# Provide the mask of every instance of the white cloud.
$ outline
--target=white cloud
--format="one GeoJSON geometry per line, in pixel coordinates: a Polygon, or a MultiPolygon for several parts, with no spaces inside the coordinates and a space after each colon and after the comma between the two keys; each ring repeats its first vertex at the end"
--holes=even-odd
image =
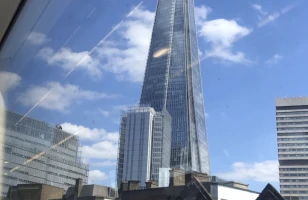
{"type": "Polygon", "coordinates": [[[265,63],[265,64],[270,65],[277,64],[282,58],[282,56],[278,54],[273,55],[270,59],[268,59],[265,63]]]}
{"type": "Polygon", "coordinates": [[[10,89],[12,89],[16,87],[20,84],[21,80],[21,77],[18,75],[14,73],[10,72],[9,72],[4,71],[0,72],[0,92],[4,92],[3,93],[10,89]]]}
{"type": "Polygon", "coordinates": [[[282,15],[286,14],[287,13],[293,9],[295,8],[295,4],[291,4],[287,6],[283,8],[282,8],[280,12],[277,11],[271,14],[267,14],[269,13],[263,11],[261,6],[260,10],[258,10],[262,15],[262,17],[259,17],[261,21],[259,22],[258,27],[262,27],[266,25],[271,22],[275,21],[277,19],[282,15]]]}
{"type": "Polygon", "coordinates": [[[253,4],[252,7],[261,15],[260,18],[261,20],[262,16],[266,16],[267,14],[267,12],[265,12],[260,4],[253,4]]]}
{"type": "Polygon", "coordinates": [[[195,7],[195,20],[197,25],[202,25],[203,21],[205,21],[206,20],[208,15],[212,10],[211,8],[204,5],[199,6],[201,7],[195,7]]]}
{"type": "Polygon", "coordinates": [[[209,117],[209,113],[205,112],[205,118],[208,119],[209,117]]]}
{"type": "Polygon", "coordinates": [[[82,157],[96,159],[116,159],[117,157],[118,147],[118,143],[114,142],[106,141],[101,141],[103,142],[99,142],[92,145],[87,145],[82,147],[82,157]]]}
{"type": "Polygon", "coordinates": [[[103,167],[116,166],[117,161],[116,163],[116,161],[106,160],[105,161],[97,162],[93,162],[92,161],[91,166],[103,167]]]}
{"type": "Polygon", "coordinates": [[[41,49],[38,54],[38,57],[45,61],[50,65],[54,65],[62,68],[63,70],[68,72],[75,68],[77,69],[86,71],[90,76],[94,78],[98,78],[101,77],[102,73],[100,67],[99,69],[100,63],[98,59],[91,56],[88,51],[79,52],[75,52],[68,48],[62,48],[55,52],[52,48],[48,47],[44,47],[46,48],[41,49]]]}
{"type": "Polygon", "coordinates": [[[252,5],[254,9],[258,11],[262,10],[262,6],[259,4],[254,4],[252,5]]]}
{"type": "Polygon", "coordinates": [[[104,117],[108,117],[110,113],[107,111],[103,109],[99,109],[99,111],[98,109],[99,113],[101,113],[104,117]]]}
{"type": "Polygon", "coordinates": [[[267,161],[251,163],[237,162],[233,163],[232,168],[231,172],[219,173],[216,175],[226,180],[243,181],[247,181],[251,180],[259,182],[278,182],[279,180],[279,176],[278,161],[274,160],[265,160],[267,161]]]}
{"type": "Polygon", "coordinates": [[[107,174],[99,170],[91,170],[90,172],[89,170],[88,184],[92,184],[97,181],[103,181],[108,179],[109,178],[107,174]]]}
{"type": "Polygon", "coordinates": [[[287,6],[282,9],[281,8],[281,13],[284,14],[290,11],[295,8],[296,5],[295,4],[291,4],[287,6]]]}
{"type": "Polygon", "coordinates": [[[28,35],[27,40],[27,41],[33,45],[40,45],[48,42],[49,41],[51,40],[47,38],[46,35],[38,32],[32,32],[28,35]]]}
{"type": "Polygon", "coordinates": [[[29,88],[23,93],[22,93],[18,99],[19,102],[26,106],[33,106],[39,103],[38,106],[46,109],[59,111],[60,112],[67,112],[70,107],[73,103],[79,103],[85,100],[96,100],[108,98],[113,98],[117,95],[108,95],[104,93],[94,92],[96,91],[84,90],[80,89],[78,86],[70,84],[61,85],[60,83],[56,82],[48,82],[44,85],[40,86],[33,86],[29,88]]]}
{"type": "Polygon", "coordinates": [[[270,15],[267,15],[265,19],[261,21],[260,22],[258,25],[258,27],[261,27],[273,21],[275,21],[279,16],[280,18],[280,13],[278,12],[276,12],[270,15]]]}
{"type": "Polygon", "coordinates": [[[103,70],[114,73],[117,79],[122,80],[127,80],[133,82],[142,82],[150,43],[155,14],[139,6],[137,6],[127,17],[128,19],[122,23],[115,29],[115,33],[117,33],[117,37],[108,41],[101,42],[100,46],[96,46],[93,52],[86,51],[80,52],[75,52],[68,48],[62,48],[56,51],[49,47],[41,49],[37,56],[49,64],[61,67],[64,71],[69,71],[75,68],[81,70],[86,70],[90,76],[96,79],[101,77],[103,70]]]}
{"type": "Polygon", "coordinates": [[[96,143],[90,145],[86,145],[81,147],[83,161],[90,164],[91,166],[102,167],[116,166],[116,161],[118,149],[118,142],[119,134],[116,132],[108,132],[104,129],[99,129],[95,128],[91,129],[80,125],[75,125],[67,122],[62,124],[61,123],[62,129],[73,134],[78,132],[78,136],[80,137],[81,141],[95,141],[96,143]]]}
{"type": "Polygon", "coordinates": [[[79,125],[72,124],[67,122],[66,122],[62,124],[61,125],[63,129],[64,130],[71,133],[77,133],[78,131],[78,136],[79,136],[81,140],[93,140],[98,141],[96,140],[110,141],[116,143],[118,142],[118,137],[119,137],[117,132],[108,132],[104,129],[100,129],[96,128],[92,129],[79,125]]]}
{"type": "Polygon", "coordinates": [[[203,56],[203,53],[199,48],[198,51],[199,58],[203,56]]]}
{"type": "Polygon", "coordinates": [[[197,12],[195,13],[197,21],[198,32],[199,36],[211,45],[210,50],[206,51],[205,54],[206,57],[211,57],[220,59],[223,61],[238,63],[249,63],[250,61],[248,60],[243,52],[233,52],[232,48],[235,42],[251,33],[253,31],[246,27],[239,25],[235,20],[219,19],[212,20],[208,21],[206,20],[207,14],[212,10],[204,6],[200,6],[202,7],[196,8],[197,12]]]}
{"type": "Polygon", "coordinates": [[[154,13],[139,7],[128,16],[128,20],[121,25],[117,32],[120,38],[106,42],[96,49],[96,52],[101,59],[104,64],[103,66],[104,70],[114,73],[118,79],[123,80],[127,80],[133,82],[141,82],[143,79],[149,47],[151,36],[154,19],[154,13]]]}
{"type": "Polygon", "coordinates": [[[215,46],[230,47],[232,46],[232,44],[241,38],[247,35],[251,32],[251,30],[245,27],[240,26],[236,21],[232,20],[221,19],[218,19],[214,20],[208,21],[204,23],[200,30],[200,36],[204,37],[208,42],[212,42],[215,46]]]}
{"type": "Polygon", "coordinates": [[[219,47],[215,46],[211,51],[206,52],[206,56],[209,57],[218,58],[222,60],[223,61],[238,63],[249,63],[252,62],[248,60],[243,52],[238,52],[236,53],[232,52],[232,50],[228,48],[219,47]]]}
{"type": "Polygon", "coordinates": [[[99,129],[95,128],[93,129],[79,125],[75,125],[67,122],[60,125],[64,128],[62,129],[71,133],[77,133],[78,131],[78,135],[82,141],[97,141],[97,143],[92,144],[81,147],[82,153],[82,157],[86,160],[92,159],[96,159],[100,160],[98,161],[99,165],[111,166],[110,159],[113,160],[117,158],[117,154],[118,148],[117,150],[119,134],[116,132],[108,132],[104,129],[99,129]],[[109,160],[104,160],[104,159],[108,159],[109,160]]]}

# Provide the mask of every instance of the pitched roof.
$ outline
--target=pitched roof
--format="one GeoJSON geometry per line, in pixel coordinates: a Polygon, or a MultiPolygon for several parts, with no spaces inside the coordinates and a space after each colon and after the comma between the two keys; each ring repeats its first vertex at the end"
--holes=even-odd
{"type": "Polygon", "coordinates": [[[259,196],[256,200],[284,200],[284,199],[281,195],[272,185],[268,183],[264,189],[262,191],[259,196]]]}

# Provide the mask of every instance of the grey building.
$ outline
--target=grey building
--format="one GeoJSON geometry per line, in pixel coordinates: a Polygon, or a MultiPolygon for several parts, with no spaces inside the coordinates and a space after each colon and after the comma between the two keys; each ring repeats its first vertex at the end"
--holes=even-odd
{"type": "Polygon", "coordinates": [[[61,199],[64,193],[64,189],[53,186],[42,184],[18,184],[18,185],[10,187],[7,195],[7,199],[12,200],[40,200],[61,199]]]}
{"type": "Polygon", "coordinates": [[[83,185],[81,181],[83,181],[77,179],[76,182],[75,186],[68,188],[68,189],[61,199],[53,199],[56,200],[111,200],[116,198],[117,197],[117,193],[114,188],[98,185],[83,185]]]}
{"type": "Polygon", "coordinates": [[[152,158],[151,169],[151,179],[156,181],[157,182],[158,182],[159,176],[159,168],[166,168],[170,167],[171,144],[171,117],[167,111],[163,112],[156,112],[154,116],[153,126],[152,133],[152,158]]]}
{"type": "Polygon", "coordinates": [[[297,98],[282,98],[276,99],[276,114],[278,146],[279,171],[280,183],[280,191],[285,200],[304,200],[308,199],[308,97],[301,97],[297,98]]]}
{"type": "Polygon", "coordinates": [[[171,200],[179,200],[183,199],[188,200],[236,200],[283,200],[275,189],[271,187],[272,191],[268,191],[269,187],[260,194],[257,192],[250,190],[249,189],[247,184],[240,183],[231,181],[227,181],[201,173],[195,172],[186,172],[180,169],[174,169],[170,171],[170,184],[166,187],[160,187],[158,188],[156,184],[152,182],[148,182],[146,188],[140,187],[140,183],[136,181],[128,181],[128,183],[122,183],[119,192],[119,199],[124,200],[145,200],[143,199],[152,200],[164,199],[171,200]],[[261,195],[261,198],[258,197],[261,195]]]}
{"type": "Polygon", "coordinates": [[[112,200],[116,198],[117,194],[114,188],[98,185],[82,185],[82,179],[77,179],[75,186],[69,187],[65,193],[63,188],[59,188],[43,184],[18,184],[20,185],[10,187],[7,197],[8,200],[67,200],[112,200]]]}
{"type": "Polygon", "coordinates": [[[209,173],[209,160],[203,97],[201,78],[198,53],[198,46],[194,15],[194,0],[158,0],[156,14],[148,57],[140,102],[143,105],[148,105],[158,112],[167,109],[172,118],[171,167],[177,167],[182,166],[187,170],[209,173]]]}
{"type": "Polygon", "coordinates": [[[123,113],[121,124],[119,143],[119,145],[117,175],[117,182],[119,187],[121,182],[129,180],[139,180],[144,187],[147,180],[154,180],[158,181],[159,168],[164,167],[170,167],[171,133],[171,118],[167,111],[157,112],[151,107],[136,106],[134,107],[130,107],[127,112],[123,113]]]}
{"type": "Polygon", "coordinates": [[[75,136],[56,127],[45,122],[28,117],[24,117],[21,115],[7,111],[6,114],[5,127],[1,127],[1,132],[4,136],[4,141],[1,146],[3,173],[2,182],[2,195],[5,196],[8,190],[9,186],[14,186],[18,184],[45,184],[66,189],[69,187],[74,185],[77,178],[81,178],[83,182],[87,182],[88,173],[89,167],[81,161],[79,149],[79,138],[75,136]]]}

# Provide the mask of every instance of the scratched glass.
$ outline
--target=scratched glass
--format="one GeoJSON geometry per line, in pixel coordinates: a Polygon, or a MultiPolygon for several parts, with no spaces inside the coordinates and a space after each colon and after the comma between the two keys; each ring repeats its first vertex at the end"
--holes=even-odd
{"type": "Polygon", "coordinates": [[[174,199],[255,200],[267,184],[265,198],[282,196],[286,200],[308,200],[307,184],[308,168],[308,120],[307,75],[308,29],[306,25],[308,1],[263,1],[146,0],[0,0],[0,198],[33,200],[41,195],[40,199],[114,199],[119,196],[122,200],[139,199],[174,199]],[[52,193],[45,188],[52,188],[52,193]]]}

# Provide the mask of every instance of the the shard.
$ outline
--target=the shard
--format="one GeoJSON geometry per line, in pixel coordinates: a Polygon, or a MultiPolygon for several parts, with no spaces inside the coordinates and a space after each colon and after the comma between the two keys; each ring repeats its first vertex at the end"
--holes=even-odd
{"type": "Polygon", "coordinates": [[[193,171],[209,173],[209,159],[207,139],[201,76],[199,63],[198,46],[194,13],[194,4],[193,0],[158,0],[156,13],[152,36],[140,101],[140,105],[145,105],[153,107],[157,112],[167,109],[172,118],[171,167],[180,167],[193,171]]]}

